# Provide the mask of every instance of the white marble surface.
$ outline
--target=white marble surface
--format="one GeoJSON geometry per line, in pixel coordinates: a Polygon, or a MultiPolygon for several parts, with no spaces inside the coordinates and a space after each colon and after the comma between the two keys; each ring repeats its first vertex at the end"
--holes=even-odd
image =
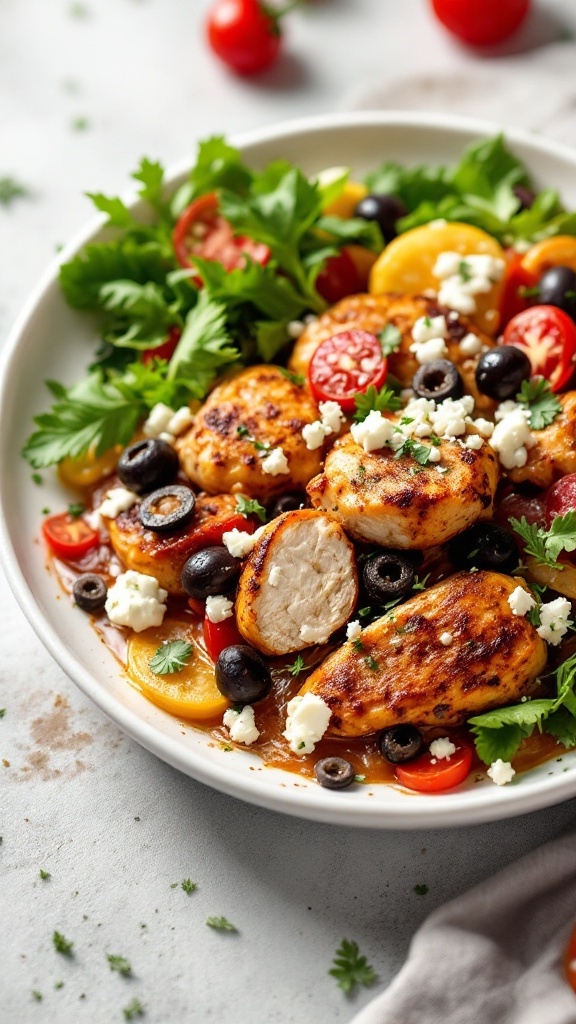
{"type": "MultiPolygon", "coordinates": [[[[428,910],[576,822],[575,802],[523,818],[478,828],[410,834],[360,832],[288,819],[235,801],[184,778],[127,739],[84,698],[45,653],[2,580],[0,650],[1,752],[0,1019],[8,1024],[101,1024],[124,1019],[121,1009],[138,996],[150,1024],[187,1024],[191,1021],[279,1024],[347,1022],[371,994],[365,989],[353,999],[344,997],[326,971],[343,936],[357,940],[385,985],[399,967],[411,936],[428,910]],[[225,915],[239,927],[239,935],[214,933],[203,924],[209,915],[225,915]],[[108,970],[107,952],[129,958],[135,976],[128,980],[108,970]],[[57,955],[50,939],[55,928],[75,942],[73,959],[57,955]],[[199,886],[192,896],[170,885],[190,876],[199,886]],[[414,885],[428,884],[427,896],[415,895],[414,885]],[[41,867],[52,875],[40,881],[41,867]]],[[[238,81],[214,62],[200,35],[206,0],[86,0],[85,4],[6,0],[0,8],[0,177],[10,174],[27,184],[32,196],[0,211],[0,339],[4,339],[20,306],[55,249],[90,215],[84,190],[125,191],[128,173],[143,153],[170,162],[193,148],[194,140],[212,132],[231,132],[299,115],[366,105],[452,110],[530,127],[576,144],[576,43],[556,41],[562,26],[576,30],[576,13],[571,2],[544,2],[514,44],[492,56],[478,56],[460,48],[434,25],[422,0],[315,0],[291,16],[285,60],[258,81],[238,81]],[[72,128],[77,118],[87,119],[84,131],[72,128]]]]}

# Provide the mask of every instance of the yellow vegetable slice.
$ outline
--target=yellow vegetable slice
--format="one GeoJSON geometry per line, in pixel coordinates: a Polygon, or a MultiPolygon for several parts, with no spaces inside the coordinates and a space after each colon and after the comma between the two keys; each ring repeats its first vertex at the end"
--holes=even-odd
{"type": "Polygon", "coordinates": [[[348,181],[345,185],[340,195],[323,209],[323,214],[330,216],[336,216],[346,219],[351,219],[354,215],[355,206],[368,194],[368,189],[363,184],[353,181],[348,181]]]}
{"type": "MultiPolygon", "coordinates": [[[[458,222],[436,221],[409,231],[399,236],[387,245],[372,268],[369,285],[370,294],[379,295],[389,292],[412,295],[420,294],[427,289],[438,290],[439,282],[432,272],[439,254],[446,251],[459,252],[462,256],[484,254],[505,260],[505,253],[497,240],[477,227],[458,222]]],[[[477,311],[470,317],[485,333],[496,334],[499,324],[499,306],[504,282],[497,282],[488,293],[475,296],[477,311]]]]}
{"type": "Polygon", "coordinates": [[[160,627],[152,628],[130,637],[127,647],[127,670],[129,678],[138,686],[150,701],[176,717],[201,721],[220,718],[231,704],[216,688],[214,665],[202,645],[202,624],[199,619],[170,617],[166,619],[160,627]],[[164,675],[155,674],[150,667],[150,662],[160,645],[181,639],[192,645],[192,654],[187,665],[179,671],[164,675]]]}
{"type": "Polygon", "coordinates": [[[521,262],[523,268],[539,276],[548,268],[554,266],[567,266],[576,272],[576,237],[559,235],[542,241],[532,246],[524,256],[521,262]]]}
{"type": "Polygon", "coordinates": [[[97,458],[92,451],[78,458],[66,458],[58,465],[58,471],[60,478],[65,485],[70,487],[81,488],[92,486],[114,471],[120,454],[122,450],[121,446],[116,446],[97,458]]]}

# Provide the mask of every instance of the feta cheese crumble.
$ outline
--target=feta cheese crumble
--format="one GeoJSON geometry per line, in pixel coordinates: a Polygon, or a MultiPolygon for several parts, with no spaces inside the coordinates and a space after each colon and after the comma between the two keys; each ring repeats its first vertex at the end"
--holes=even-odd
{"type": "Polygon", "coordinates": [[[524,409],[512,402],[501,403],[501,405],[495,414],[495,419],[498,421],[492,433],[490,441],[492,447],[498,454],[500,462],[506,469],[519,468],[526,465],[529,449],[535,445],[536,441],[530,430],[528,419],[530,410],[524,409]],[[503,406],[510,407],[505,410],[503,406]]]}
{"type": "Polygon", "coordinates": [[[232,556],[236,558],[244,558],[250,553],[261,535],[263,531],[264,527],[259,527],[253,534],[233,528],[232,530],[224,532],[222,538],[222,542],[232,556]]]}
{"type": "Polygon", "coordinates": [[[270,586],[274,587],[278,587],[281,579],[282,573],[281,566],[274,564],[270,568],[268,581],[270,586]]]}
{"type": "Polygon", "coordinates": [[[156,578],[129,570],[119,576],[108,592],[105,607],[109,620],[114,624],[128,627],[139,633],[148,628],[161,625],[166,609],[167,590],[160,588],[156,578]]]}
{"type": "Polygon", "coordinates": [[[326,731],[331,717],[331,710],[321,697],[309,692],[301,696],[296,696],[287,704],[287,711],[286,728],[282,735],[288,740],[290,748],[296,754],[303,755],[311,753],[326,731]]]}
{"type": "Polygon", "coordinates": [[[569,628],[571,607],[570,603],[566,598],[561,597],[541,605],[540,610],[540,624],[537,628],[538,635],[553,647],[558,645],[569,628]]]}
{"type": "Polygon", "coordinates": [[[469,331],[460,341],[459,346],[461,353],[467,356],[473,356],[480,353],[482,349],[482,343],[478,337],[469,331]]]}
{"type": "Polygon", "coordinates": [[[346,634],[346,638],[350,641],[356,639],[360,636],[362,632],[362,628],[359,620],[354,620],[347,623],[346,634]]]}
{"type": "Polygon", "coordinates": [[[453,634],[447,631],[440,634],[439,638],[440,642],[443,646],[450,646],[453,642],[453,634]]]}
{"type": "Polygon", "coordinates": [[[456,751],[456,745],[447,737],[443,737],[434,740],[430,745],[429,750],[430,754],[438,760],[445,759],[450,760],[450,758],[456,751]]]}
{"type": "Polygon", "coordinates": [[[142,428],[145,436],[151,438],[160,438],[171,443],[174,439],[191,425],[193,418],[191,411],[186,405],[175,410],[163,403],[157,403],[152,409],[142,428]]]}
{"type": "Polygon", "coordinates": [[[476,311],[475,295],[489,293],[495,283],[501,280],[505,267],[505,261],[486,254],[465,255],[455,252],[447,251],[439,254],[432,272],[441,281],[437,301],[462,314],[470,314],[476,311]]]}
{"type": "Polygon", "coordinates": [[[113,488],[106,492],[105,499],[95,511],[97,515],[106,517],[110,519],[116,519],[120,513],[128,510],[134,506],[140,499],[139,495],[123,487],[113,488]]]}
{"type": "Polygon", "coordinates": [[[302,436],[305,442],[307,449],[311,451],[318,449],[323,445],[326,436],[326,432],[321,422],[318,420],[304,426],[302,430],[302,436]]]}
{"type": "Polygon", "coordinates": [[[264,473],[274,476],[289,473],[289,465],[285,453],[281,447],[275,447],[262,459],[262,469],[264,473]]]}
{"type": "Polygon", "coordinates": [[[259,738],[260,732],[256,726],[255,721],[255,716],[253,706],[246,705],[239,711],[233,708],[229,708],[224,714],[223,719],[223,724],[229,731],[230,738],[234,742],[249,746],[259,738]]]}
{"type": "Polygon", "coordinates": [[[514,616],[523,616],[529,611],[536,606],[536,602],[532,595],[526,591],[523,586],[518,585],[508,598],[508,603],[514,616]]]}
{"type": "Polygon", "coordinates": [[[233,616],[233,602],[229,599],[223,596],[208,596],[206,600],[206,614],[210,622],[215,623],[221,622],[233,616]]]}
{"type": "Polygon", "coordinates": [[[293,340],[297,340],[305,330],[306,326],[304,322],[300,320],[291,320],[287,325],[287,334],[289,338],[293,340]]]}
{"type": "Polygon", "coordinates": [[[391,421],[383,417],[380,411],[371,410],[366,418],[361,422],[353,424],[350,431],[354,440],[368,452],[382,448],[392,440],[397,430],[391,421]]]}
{"type": "Polygon", "coordinates": [[[410,347],[410,351],[414,353],[416,360],[420,365],[424,365],[435,360],[445,357],[448,353],[448,348],[442,338],[434,338],[425,342],[419,343],[414,342],[410,347]]]}
{"type": "Polygon", "coordinates": [[[310,424],[305,425],[302,431],[302,436],[305,442],[308,450],[314,450],[320,447],[323,443],[326,437],[333,433],[339,433],[346,420],[346,418],[339,404],[334,401],[328,401],[319,404],[319,408],[321,419],[317,420],[310,424]]]}
{"type": "Polygon", "coordinates": [[[497,786],[502,786],[511,782],[516,773],[510,762],[505,762],[501,759],[498,759],[491,764],[487,771],[487,774],[497,786]]]}
{"type": "Polygon", "coordinates": [[[448,335],[446,320],[444,315],[434,317],[419,317],[413,325],[412,332],[413,344],[410,345],[410,351],[414,353],[417,362],[421,365],[443,357],[449,353],[444,340],[448,335]]]}

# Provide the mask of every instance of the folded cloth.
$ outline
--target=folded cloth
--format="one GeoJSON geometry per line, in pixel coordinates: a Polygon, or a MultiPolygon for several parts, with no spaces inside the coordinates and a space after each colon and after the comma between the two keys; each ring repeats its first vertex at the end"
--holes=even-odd
{"type": "Polygon", "coordinates": [[[406,963],[390,986],[355,1016],[351,1024],[576,1024],[576,995],[564,980],[562,956],[572,928],[576,923],[576,832],[539,848],[431,914],[412,940],[406,963]]]}

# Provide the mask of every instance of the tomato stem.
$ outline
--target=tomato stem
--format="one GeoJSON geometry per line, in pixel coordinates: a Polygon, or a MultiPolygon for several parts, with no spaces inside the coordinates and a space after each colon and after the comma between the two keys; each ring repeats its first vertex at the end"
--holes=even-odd
{"type": "Polygon", "coordinates": [[[268,3],[261,2],[260,5],[265,14],[271,18],[276,24],[288,13],[298,6],[302,6],[305,0],[291,0],[291,2],[287,3],[284,7],[276,8],[268,3]]]}

